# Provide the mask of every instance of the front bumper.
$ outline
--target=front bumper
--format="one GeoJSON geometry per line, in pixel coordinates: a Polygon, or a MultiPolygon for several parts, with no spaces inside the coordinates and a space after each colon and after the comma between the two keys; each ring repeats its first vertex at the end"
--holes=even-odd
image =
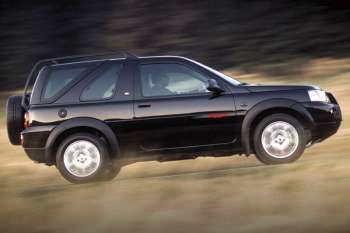
{"type": "Polygon", "coordinates": [[[314,102],[304,103],[304,106],[308,111],[311,115],[313,119],[313,126],[311,130],[311,142],[319,142],[324,140],[336,133],[340,127],[342,119],[342,115],[340,107],[335,99],[330,103],[314,102]]]}

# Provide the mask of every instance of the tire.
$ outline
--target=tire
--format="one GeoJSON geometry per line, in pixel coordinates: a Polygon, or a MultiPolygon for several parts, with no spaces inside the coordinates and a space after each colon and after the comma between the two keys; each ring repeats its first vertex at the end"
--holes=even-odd
{"type": "Polygon", "coordinates": [[[95,135],[88,133],[80,133],[69,136],[61,143],[57,151],[56,160],[56,166],[63,177],[71,183],[80,184],[95,182],[105,181],[113,179],[118,174],[119,170],[113,165],[106,145],[102,139],[95,135]]]}
{"type": "Polygon", "coordinates": [[[258,160],[265,164],[278,164],[294,162],[303,154],[307,142],[305,130],[301,123],[295,118],[286,114],[274,114],[264,118],[257,126],[254,132],[254,143],[255,153],[258,160]]]}
{"type": "Polygon", "coordinates": [[[8,137],[11,144],[15,145],[19,145],[21,144],[20,135],[21,132],[24,128],[23,123],[24,125],[24,110],[22,106],[21,107],[22,97],[20,96],[12,96],[8,98],[6,106],[6,116],[8,137]]]}

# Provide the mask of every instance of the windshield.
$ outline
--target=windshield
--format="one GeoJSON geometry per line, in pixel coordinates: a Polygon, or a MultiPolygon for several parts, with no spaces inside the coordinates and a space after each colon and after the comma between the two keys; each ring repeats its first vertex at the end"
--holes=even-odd
{"type": "Polygon", "coordinates": [[[193,60],[186,58],[184,58],[198,65],[207,70],[224,79],[228,82],[234,85],[239,85],[242,83],[237,80],[233,79],[233,78],[226,75],[218,71],[203,64],[193,60]]]}

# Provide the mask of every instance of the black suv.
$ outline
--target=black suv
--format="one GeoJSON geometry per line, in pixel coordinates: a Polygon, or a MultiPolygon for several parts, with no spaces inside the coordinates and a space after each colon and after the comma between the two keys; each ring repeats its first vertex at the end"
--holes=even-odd
{"type": "Polygon", "coordinates": [[[293,162],[299,158],[307,146],[326,139],[337,131],[341,122],[341,110],[333,95],[313,86],[263,85],[253,85],[240,82],[200,63],[183,57],[171,56],[159,56],[139,57],[129,54],[122,57],[110,55],[106,56],[94,55],[57,58],[38,61],[28,78],[23,96],[12,96],[7,101],[7,123],[9,139],[13,145],[21,145],[32,160],[49,165],[55,165],[63,176],[69,181],[75,183],[109,180],[114,178],[126,161],[158,160],[164,161],[194,158],[198,156],[226,156],[234,154],[255,154],[260,161],[266,164],[275,164],[293,162]]]}

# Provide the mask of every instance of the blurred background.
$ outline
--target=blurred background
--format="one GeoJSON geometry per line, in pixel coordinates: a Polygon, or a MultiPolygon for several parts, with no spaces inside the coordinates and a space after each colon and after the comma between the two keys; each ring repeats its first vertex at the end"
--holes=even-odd
{"type": "Polygon", "coordinates": [[[73,0],[61,1],[4,1],[0,2],[0,226],[0,232],[117,232],[278,232],[306,232],[314,230],[321,232],[350,232],[350,202],[350,126],[349,122],[350,84],[350,2],[345,0],[259,0],[193,1],[126,0],[82,1],[73,0]],[[338,133],[330,139],[309,149],[298,163],[280,166],[261,166],[254,157],[200,158],[196,160],[160,163],[156,162],[137,163],[124,168],[119,176],[111,183],[80,186],[67,184],[54,168],[33,164],[20,148],[9,145],[6,132],[4,109],[7,97],[20,92],[23,88],[26,77],[38,59],[70,55],[112,52],[127,51],[140,55],[177,55],[186,56],[213,67],[244,82],[313,84],[332,92],[340,102],[343,111],[344,121],[338,133]]]}
{"type": "Polygon", "coordinates": [[[276,65],[270,70],[269,75],[278,75],[282,72],[289,73],[286,69],[277,67],[285,62],[294,62],[297,70],[313,58],[346,58],[350,52],[350,3],[345,0],[313,1],[285,0],[266,0],[191,1],[160,1],[156,0],[144,1],[135,0],[123,1],[84,1],[68,0],[66,1],[13,1],[1,3],[1,16],[0,54],[2,63],[0,68],[2,89],[22,87],[26,76],[37,59],[68,55],[98,53],[125,50],[141,55],[162,55],[171,54],[191,57],[209,65],[221,68],[239,67],[246,72],[254,72],[263,65],[276,65]]]}

